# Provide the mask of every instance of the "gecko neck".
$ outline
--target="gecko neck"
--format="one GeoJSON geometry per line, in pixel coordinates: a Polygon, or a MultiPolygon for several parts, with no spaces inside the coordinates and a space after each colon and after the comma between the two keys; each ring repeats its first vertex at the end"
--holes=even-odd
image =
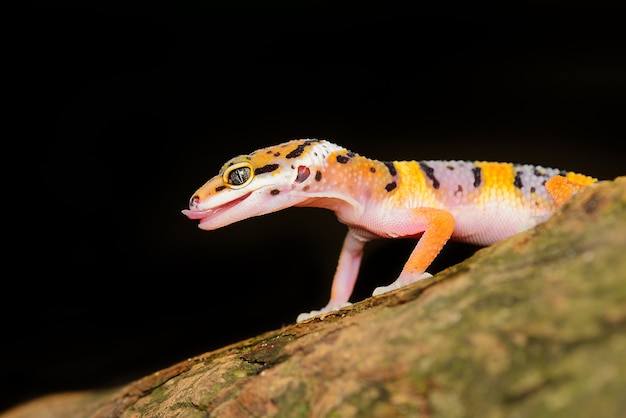
{"type": "Polygon", "coordinates": [[[360,156],[343,149],[328,156],[324,165],[319,166],[321,177],[320,181],[308,191],[311,197],[296,206],[317,207],[332,210],[343,223],[357,223],[369,205],[369,201],[376,200],[379,204],[388,192],[384,187],[393,182],[391,173],[395,172],[390,164],[360,156]]]}

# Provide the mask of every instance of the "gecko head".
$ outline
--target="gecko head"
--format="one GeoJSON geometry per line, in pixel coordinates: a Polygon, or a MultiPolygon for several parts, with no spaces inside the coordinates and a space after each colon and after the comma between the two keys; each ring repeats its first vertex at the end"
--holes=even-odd
{"type": "Polygon", "coordinates": [[[299,204],[310,198],[311,187],[316,183],[315,171],[326,154],[321,150],[329,147],[327,141],[307,140],[294,140],[279,145],[258,150],[249,155],[240,155],[226,162],[217,175],[208,181],[193,194],[189,202],[189,208],[181,212],[191,220],[199,220],[199,228],[207,230],[213,230],[247,218],[266,214],[299,204]],[[316,146],[323,147],[315,152],[316,146]]]}

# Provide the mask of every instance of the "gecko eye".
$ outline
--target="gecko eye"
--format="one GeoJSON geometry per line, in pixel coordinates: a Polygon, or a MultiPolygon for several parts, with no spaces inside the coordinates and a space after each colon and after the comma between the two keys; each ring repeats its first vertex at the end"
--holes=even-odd
{"type": "Polygon", "coordinates": [[[247,185],[252,179],[254,177],[253,174],[252,164],[248,162],[240,162],[232,165],[226,168],[223,173],[222,177],[225,185],[229,187],[234,189],[241,188],[247,185]]]}

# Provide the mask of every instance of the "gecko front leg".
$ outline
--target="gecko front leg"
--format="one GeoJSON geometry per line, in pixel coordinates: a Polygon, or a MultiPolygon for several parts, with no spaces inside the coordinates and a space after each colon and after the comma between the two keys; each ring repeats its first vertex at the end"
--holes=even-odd
{"type": "Polygon", "coordinates": [[[349,230],[345,238],[340,255],[337,268],[333,279],[330,299],[327,305],[320,310],[315,310],[308,313],[301,313],[297,318],[297,323],[314,316],[324,313],[333,311],[349,305],[348,301],[354,288],[362,259],[364,246],[367,241],[359,237],[349,230]]]}
{"type": "MultiPolygon", "coordinates": [[[[402,287],[421,279],[433,276],[426,272],[426,268],[430,265],[450,238],[454,230],[455,224],[455,220],[452,214],[444,210],[433,208],[418,208],[413,210],[415,217],[415,224],[423,233],[416,246],[409,257],[399,277],[394,282],[389,285],[376,288],[373,293],[374,296],[402,287]]],[[[410,235],[414,234],[414,232],[407,234],[410,235]]]]}

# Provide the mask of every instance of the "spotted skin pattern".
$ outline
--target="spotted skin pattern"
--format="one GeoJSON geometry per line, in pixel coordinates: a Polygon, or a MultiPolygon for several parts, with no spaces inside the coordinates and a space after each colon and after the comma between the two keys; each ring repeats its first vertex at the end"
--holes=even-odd
{"type": "Polygon", "coordinates": [[[581,174],[533,165],[477,161],[380,161],[364,157],[328,141],[311,139],[301,139],[287,142],[233,158],[224,164],[218,175],[208,181],[194,193],[184,214],[190,219],[199,221],[200,229],[213,230],[252,217],[267,214],[290,207],[319,207],[334,211],[339,221],[349,227],[340,255],[328,304],[320,310],[299,315],[298,321],[348,305],[360,267],[365,243],[376,238],[417,238],[417,243],[398,278],[390,285],[375,289],[374,295],[395,289],[429,276],[426,270],[449,239],[479,245],[489,245],[546,221],[573,193],[598,180],[581,174]]]}

